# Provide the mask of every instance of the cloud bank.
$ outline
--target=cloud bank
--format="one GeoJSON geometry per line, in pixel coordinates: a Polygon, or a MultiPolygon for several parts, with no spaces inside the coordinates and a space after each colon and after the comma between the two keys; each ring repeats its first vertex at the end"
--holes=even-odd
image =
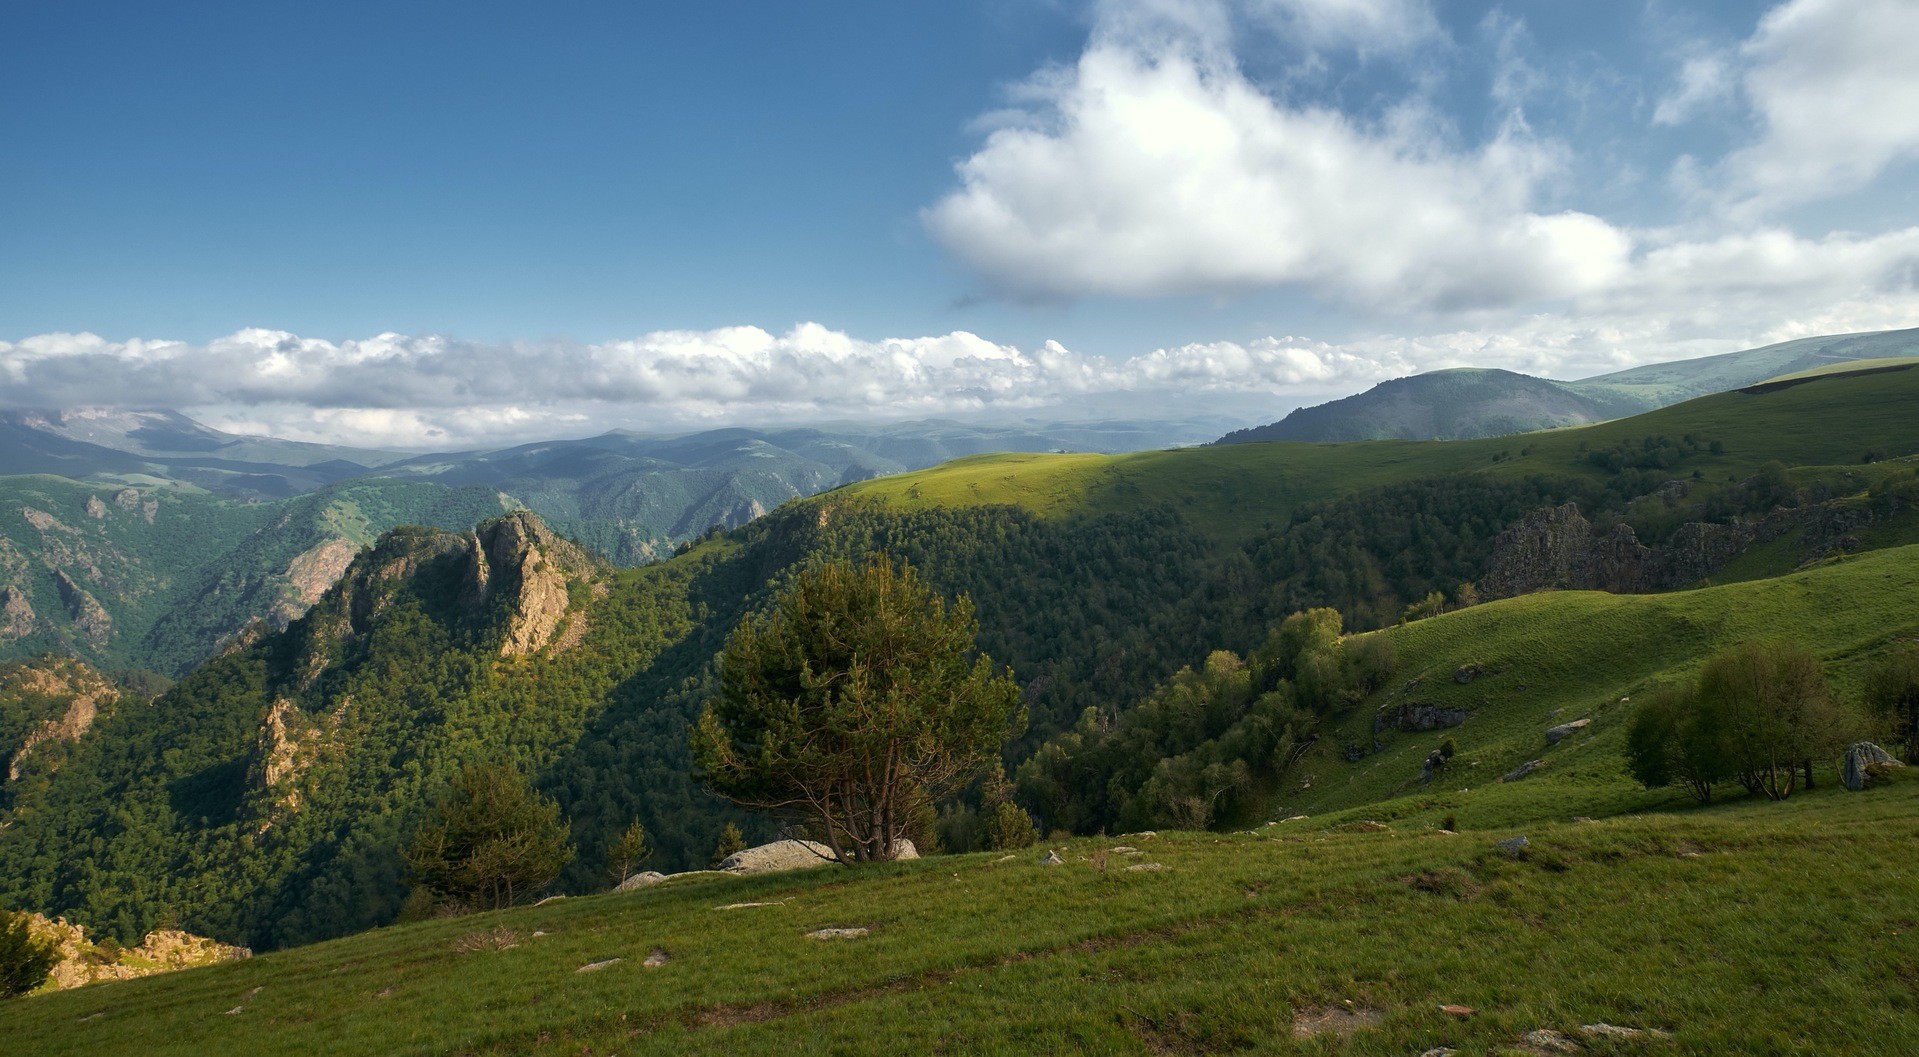
{"type": "MultiPolygon", "coordinates": [[[[1498,77],[1490,94],[1497,121],[1476,143],[1463,136],[1420,81],[1379,114],[1366,118],[1280,85],[1254,83],[1235,52],[1253,38],[1244,25],[1277,25],[1287,47],[1398,55],[1444,37],[1425,0],[1157,0],[1106,5],[1084,51],[1071,67],[1041,71],[1014,91],[1019,107],[999,113],[980,147],[956,165],[959,186],[922,211],[927,231],[996,291],[1015,300],[1238,294],[1293,286],[1358,311],[1431,320],[1491,312],[1564,312],[1570,320],[1636,305],[1643,311],[1683,310],[1709,299],[1729,318],[1763,297],[1784,295],[1805,306],[1912,291],[1919,229],[1801,234],[1773,218],[1779,208],[1854,192],[1919,152],[1919,86],[1908,44],[1919,37],[1919,7],[1908,0],[1792,0],[1769,11],[1746,42],[1689,57],[1649,117],[1651,126],[1680,126],[1715,106],[1744,105],[1750,133],[1718,160],[1674,157],[1672,178],[1708,210],[1653,227],[1554,204],[1604,165],[1534,128],[1519,102],[1540,92],[1515,93],[1498,77]]],[[[1518,61],[1508,32],[1496,34],[1502,68],[1518,61]]]]}

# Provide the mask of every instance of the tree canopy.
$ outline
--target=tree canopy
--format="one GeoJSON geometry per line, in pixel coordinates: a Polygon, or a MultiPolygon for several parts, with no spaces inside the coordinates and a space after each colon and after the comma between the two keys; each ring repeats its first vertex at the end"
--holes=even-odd
{"type": "Polygon", "coordinates": [[[978,629],[970,601],[963,596],[950,606],[908,566],[877,555],[863,563],[829,560],[798,572],[764,610],[743,620],[726,641],[719,663],[719,687],[691,735],[692,752],[710,788],[740,804],[805,818],[841,861],[890,859],[910,830],[913,806],[969,782],[1026,721],[1017,683],[974,647],[978,629]]]}

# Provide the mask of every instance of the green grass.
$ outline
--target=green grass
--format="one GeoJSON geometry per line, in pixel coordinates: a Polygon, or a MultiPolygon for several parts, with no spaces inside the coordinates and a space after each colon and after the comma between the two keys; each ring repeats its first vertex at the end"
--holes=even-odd
{"type": "Polygon", "coordinates": [[[1198,529],[1225,538],[1241,537],[1286,518],[1297,506],[1383,485],[1441,474],[1479,472],[1515,476],[1536,473],[1600,476],[1583,453],[1659,435],[1721,441],[1723,453],[1694,455],[1680,469],[1697,470],[1712,484],[1746,477],[1773,459],[1794,466],[1856,466],[1869,450],[1896,457],[1919,451],[1919,370],[1866,376],[1832,375],[1811,383],[1762,394],[1722,393],[1629,418],[1584,427],[1466,441],[1265,442],[1133,453],[1117,456],[1038,454],[983,455],[843,487],[811,502],[832,502],[834,497],[874,497],[902,509],[1000,503],[1017,505],[1046,517],[1102,513],[1171,503],[1198,529]]]}
{"type": "Polygon", "coordinates": [[[1455,812],[1462,824],[1505,824],[1524,818],[1610,814],[1670,804],[1672,794],[1642,790],[1624,775],[1621,752],[1632,699],[1653,685],[1689,675],[1710,656],[1745,641],[1787,636],[1822,658],[1843,701],[1855,698],[1863,662],[1893,640],[1919,634],[1919,546],[1905,546],[1839,559],[1788,576],[1666,594],[1632,596],[1592,592],[1547,592],[1496,602],[1373,633],[1393,641],[1400,664],[1389,686],[1334,722],[1281,797],[1281,814],[1359,809],[1363,815],[1432,818],[1455,812]],[[1443,731],[1379,734],[1383,749],[1351,764],[1339,754],[1345,743],[1370,745],[1375,709],[1408,701],[1429,702],[1470,712],[1463,726],[1443,731]],[[1425,788],[1416,783],[1425,756],[1450,736],[1459,750],[1452,766],[1425,788]],[[1546,728],[1585,717],[1593,722],[1578,734],[1548,747],[1546,728]],[[1519,783],[1499,784],[1497,778],[1534,758],[1546,761],[1545,768],[1519,783]],[[1454,682],[1454,671],[1471,662],[1483,672],[1469,683],[1454,682]]]}
{"type": "Polygon", "coordinates": [[[1332,833],[1310,820],[1267,826],[1248,835],[1173,834],[1123,838],[1140,856],[1110,853],[1121,838],[1061,844],[1066,866],[1041,867],[1037,850],[745,879],[722,878],[393,928],[237,963],[20,1000],[0,1006],[0,1029],[42,1054],[782,1053],[1415,1053],[1439,1044],[1488,1053],[1539,1027],[1571,1032],[1594,1021],[1674,1031],[1670,1045],[1593,1043],[1587,1053],[1887,1053],[1919,1033],[1919,873],[1910,850],[1919,830],[1919,781],[1898,781],[1861,795],[1826,789],[1779,805],[1750,803],[1581,823],[1530,824],[1528,859],[1511,861],[1493,847],[1510,829],[1449,834],[1405,824],[1383,833],[1332,833]],[[1381,1019],[1345,1038],[1292,1039],[1294,1016],[1347,1003],[1381,1019]],[[807,930],[852,924],[873,929],[865,939],[812,941],[807,930]],[[1476,1007],[1463,1021],[1439,1012],[1441,1002],[1476,1007]],[[640,964],[656,948],[671,958],[658,969],[640,964]],[[577,968],[614,957],[622,961],[584,975],[577,968]],[[1163,872],[1126,871],[1137,862],[1160,862],[1163,872]]]}

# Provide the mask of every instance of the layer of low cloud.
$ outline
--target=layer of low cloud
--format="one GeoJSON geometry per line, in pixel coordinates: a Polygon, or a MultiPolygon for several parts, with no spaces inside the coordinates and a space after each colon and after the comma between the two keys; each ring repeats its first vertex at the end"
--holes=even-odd
{"type": "Polygon", "coordinates": [[[1683,243],[1650,254],[1646,273],[1666,276],[1642,290],[1621,288],[1613,305],[1577,315],[1546,313],[1412,335],[1384,333],[1331,342],[1296,336],[1197,342],[1113,358],[1083,354],[1052,340],[1026,350],[960,331],[933,337],[870,340],[809,322],[778,335],[753,326],[649,333],[625,341],[486,343],[394,334],[336,342],[253,328],[204,344],[157,340],[111,341],[92,334],[46,334],[0,344],[0,406],[16,408],[174,408],[229,431],[353,445],[452,449],[586,435],[618,428],[655,431],[854,420],[1041,417],[1105,405],[1138,405],[1113,394],[1150,394],[1155,413],[1169,419],[1236,411],[1244,422],[1274,420],[1294,407],[1355,392],[1381,380],[1454,366],[1498,367],[1547,377],[1578,378],[1638,364],[1711,354],[1819,334],[1919,326],[1919,299],[1863,280],[1827,299],[1796,296],[1794,262],[1812,257],[1824,273],[1874,277],[1886,260],[1919,254],[1919,231],[1898,242],[1801,244],[1785,234],[1699,246],[1683,243]],[[1686,311],[1646,311],[1704,282],[1716,293],[1686,311]]]}

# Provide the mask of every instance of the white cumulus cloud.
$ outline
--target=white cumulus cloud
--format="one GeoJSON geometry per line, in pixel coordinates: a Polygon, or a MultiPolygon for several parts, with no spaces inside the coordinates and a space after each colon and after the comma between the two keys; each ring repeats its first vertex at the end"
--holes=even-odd
{"type": "Polygon", "coordinates": [[[1151,296],[1303,284],[1345,301],[1392,310],[1483,307],[1576,295],[1609,284],[1625,266],[1631,246],[1628,236],[1591,214],[1531,210],[1536,182],[1558,165],[1555,149],[1533,141],[1518,122],[1479,149],[1453,150],[1435,130],[1439,119],[1413,104],[1370,126],[1329,107],[1287,106],[1253,85],[1230,59],[1200,42],[1155,37],[1156,51],[1127,36],[1097,35],[1070,72],[1046,74],[1025,87],[1032,104],[1019,121],[1001,124],[959,168],[961,187],[927,209],[922,219],[941,243],[1001,289],[1024,297],[1151,296]]]}

